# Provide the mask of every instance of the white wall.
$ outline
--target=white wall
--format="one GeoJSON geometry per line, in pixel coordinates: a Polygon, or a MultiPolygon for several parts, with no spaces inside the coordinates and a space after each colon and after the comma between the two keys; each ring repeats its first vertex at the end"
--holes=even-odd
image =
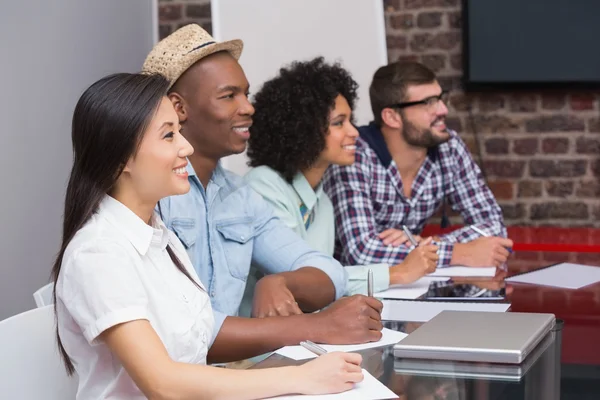
{"type": "MultiPolygon", "coordinates": [[[[330,62],[339,61],[348,69],[359,84],[359,99],[355,114],[358,124],[368,123],[372,119],[367,88],[376,69],[387,63],[383,2],[379,0],[211,0],[213,35],[216,40],[240,38],[244,41],[244,50],[240,59],[251,86],[251,92],[257,92],[264,81],[276,75],[280,67],[296,60],[307,60],[320,55],[330,62]]],[[[247,171],[245,155],[226,157],[223,164],[229,169],[241,174],[247,171]]]]}
{"type": "Polygon", "coordinates": [[[3,2],[0,15],[0,76],[2,91],[0,99],[0,139],[0,180],[2,187],[0,198],[0,216],[2,235],[0,242],[0,320],[34,306],[32,293],[49,281],[51,266],[59,246],[62,228],[61,223],[65,190],[72,159],[70,128],[73,109],[79,96],[94,81],[110,73],[139,71],[143,61],[156,39],[157,0],[16,0],[3,2]]]}

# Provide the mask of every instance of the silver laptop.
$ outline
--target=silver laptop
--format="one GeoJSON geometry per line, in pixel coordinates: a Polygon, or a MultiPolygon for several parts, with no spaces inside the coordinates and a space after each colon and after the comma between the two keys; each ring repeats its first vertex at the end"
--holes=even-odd
{"type": "Polygon", "coordinates": [[[551,314],[500,312],[444,311],[425,323],[394,346],[394,354],[397,357],[438,360],[469,361],[512,364],[520,364],[553,327],[555,323],[555,316],[551,314]]]}
{"type": "Polygon", "coordinates": [[[526,375],[529,370],[555,342],[555,333],[552,329],[545,337],[525,359],[521,364],[503,364],[483,362],[474,362],[439,360],[432,360],[401,358],[394,358],[394,369],[397,374],[433,377],[445,377],[469,379],[479,379],[518,382],[526,375]]]}

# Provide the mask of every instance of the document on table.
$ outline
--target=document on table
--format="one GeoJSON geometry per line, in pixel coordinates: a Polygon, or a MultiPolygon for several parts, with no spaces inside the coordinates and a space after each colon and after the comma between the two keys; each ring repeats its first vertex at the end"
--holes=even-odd
{"type": "Polygon", "coordinates": [[[435,272],[427,275],[429,277],[494,277],[496,273],[496,267],[477,267],[455,266],[448,266],[450,267],[437,268],[435,272]]]}
{"type": "MultiPolygon", "coordinates": [[[[334,345],[320,344],[320,346],[324,348],[329,352],[339,351],[344,352],[353,352],[365,349],[373,348],[391,345],[395,344],[408,335],[405,333],[384,328],[382,329],[382,337],[379,341],[362,344],[344,345],[334,345]]],[[[294,346],[286,346],[275,351],[276,353],[295,360],[302,360],[316,357],[316,355],[303,347],[299,345],[294,346]]]]}
{"type": "Polygon", "coordinates": [[[416,299],[428,292],[430,284],[435,281],[439,282],[448,281],[450,277],[423,277],[412,283],[404,285],[405,284],[392,285],[386,290],[374,294],[374,296],[380,298],[403,299],[416,299]]]}
{"type": "Polygon", "coordinates": [[[427,322],[441,312],[446,310],[461,311],[476,311],[505,312],[510,308],[510,304],[506,303],[460,302],[422,301],[388,300],[383,300],[382,320],[404,321],[411,322],[427,322]]]}
{"type": "Polygon", "coordinates": [[[373,400],[396,399],[399,397],[363,368],[364,380],[354,385],[354,388],[348,391],[336,394],[318,395],[288,395],[275,397],[269,399],[286,400],[358,400],[373,400]]]}
{"type": "Polygon", "coordinates": [[[549,267],[504,279],[507,282],[526,283],[538,285],[547,286],[570,289],[578,289],[595,283],[600,281],[600,267],[569,263],[563,263],[549,267]]]}

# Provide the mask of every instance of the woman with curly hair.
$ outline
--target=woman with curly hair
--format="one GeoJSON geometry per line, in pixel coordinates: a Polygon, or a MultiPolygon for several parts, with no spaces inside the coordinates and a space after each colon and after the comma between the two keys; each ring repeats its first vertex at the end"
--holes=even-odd
{"type": "MultiPolygon", "coordinates": [[[[273,205],[279,218],[306,240],[313,248],[327,254],[333,255],[335,242],[334,213],[332,203],[323,190],[321,181],[329,165],[351,165],[355,159],[355,145],[358,133],[352,123],[352,113],[357,97],[357,84],[346,70],[337,64],[329,65],[320,57],[307,62],[294,62],[287,68],[282,68],[278,76],[266,82],[255,96],[254,103],[255,110],[248,149],[249,165],[255,167],[244,177],[252,187],[273,205]]],[[[367,269],[373,269],[375,292],[387,289],[391,284],[408,284],[435,270],[437,258],[437,249],[428,238],[412,251],[401,264],[391,266],[384,264],[348,267],[350,280],[346,295],[366,292],[367,269]]],[[[406,245],[402,239],[390,239],[384,233],[381,237],[387,245],[406,245]]]]}

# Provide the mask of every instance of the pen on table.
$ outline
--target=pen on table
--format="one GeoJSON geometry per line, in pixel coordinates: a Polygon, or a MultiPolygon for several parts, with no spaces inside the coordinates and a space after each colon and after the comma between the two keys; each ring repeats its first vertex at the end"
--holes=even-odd
{"type": "Polygon", "coordinates": [[[368,295],[369,297],[373,297],[373,273],[372,269],[370,269],[368,270],[367,289],[368,295]]]}
{"type": "Polygon", "coordinates": [[[407,236],[412,245],[416,247],[418,246],[418,244],[416,240],[406,225],[403,225],[402,228],[404,232],[407,236]]]}
{"type": "MultiPolygon", "coordinates": [[[[480,228],[476,226],[472,225],[469,226],[469,227],[480,235],[484,237],[489,237],[490,235],[488,234],[480,228]]],[[[512,249],[511,248],[507,248],[507,250],[510,252],[508,253],[512,253],[512,249]]]]}
{"type": "Polygon", "coordinates": [[[318,356],[322,355],[327,353],[327,350],[313,342],[308,340],[304,341],[301,341],[300,344],[302,347],[310,351],[318,356]]]}

